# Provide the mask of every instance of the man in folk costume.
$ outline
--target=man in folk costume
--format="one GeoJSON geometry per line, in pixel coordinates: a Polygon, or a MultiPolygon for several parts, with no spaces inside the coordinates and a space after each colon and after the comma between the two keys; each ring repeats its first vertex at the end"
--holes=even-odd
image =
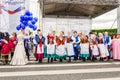
{"type": "Polygon", "coordinates": [[[75,53],[74,54],[73,42],[72,37],[70,33],[71,32],[68,32],[66,45],[67,51],[68,56],[69,58],[68,62],[71,62],[71,57],[74,57],[75,53]]]}
{"type": "Polygon", "coordinates": [[[66,40],[64,36],[64,32],[62,31],[61,30],[59,37],[56,38],[56,55],[59,60],[60,58],[60,62],[64,61],[61,59],[65,59],[67,56],[67,54],[65,48],[65,44],[66,40]]]}
{"type": "Polygon", "coordinates": [[[110,50],[111,38],[108,34],[108,32],[105,32],[104,35],[104,44],[107,46],[109,54],[108,59],[109,60],[111,55],[110,52],[110,50]]]}
{"type": "Polygon", "coordinates": [[[15,47],[17,43],[17,34],[14,32],[13,32],[11,37],[10,38],[11,51],[11,60],[14,54],[15,47]]]}
{"type": "Polygon", "coordinates": [[[51,62],[53,62],[53,58],[55,58],[55,40],[53,35],[51,34],[53,33],[49,33],[47,37],[47,52],[46,53],[48,54],[45,54],[45,57],[48,58],[48,64],[50,59],[51,57],[51,62]]]}
{"type": "Polygon", "coordinates": [[[42,34],[42,32],[39,33],[38,42],[36,43],[38,43],[36,47],[35,53],[35,57],[39,60],[39,63],[42,63],[42,59],[44,58],[44,48],[45,42],[45,38],[42,34]]]}
{"type": "Polygon", "coordinates": [[[25,34],[24,45],[26,54],[28,61],[30,60],[30,56],[29,52],[30,46],[29,48],[30,43],[30,39],[27,33],[25,34]]]}
{"type": "Polygon", "coordinates": [[[77,31],[74,31],[74,35],[72,37],[74,49],[75,54],[74,59],[74,60],[78,60],[78,55],[80,52],[79,53],[80,47],[80,38],[78,36],[77,31]]]}
{"type": "Polygon", "coordinates": [[[6,32],[5,32],[3,37],[2,48],[1,54],[2,56],[2,60],[3,64],[8,64],[9,56],[10,51],[10,47],[9,34],[6,32]]]}

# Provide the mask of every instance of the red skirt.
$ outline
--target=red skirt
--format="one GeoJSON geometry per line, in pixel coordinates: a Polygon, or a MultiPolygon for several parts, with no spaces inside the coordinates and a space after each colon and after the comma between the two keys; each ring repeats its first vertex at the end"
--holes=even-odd
{"type": "Polygon", "coordinates": [[[2,48],[1,53],[3,55],[9,55],[10,51],[10,45],[8,44],[4,44],[2,48]]]}

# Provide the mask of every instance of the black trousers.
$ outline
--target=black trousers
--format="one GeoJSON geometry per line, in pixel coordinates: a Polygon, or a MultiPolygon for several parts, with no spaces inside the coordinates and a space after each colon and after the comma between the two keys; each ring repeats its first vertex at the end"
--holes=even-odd
{"type": "Polygon", "coordinates": [[[28,59],[29,60],[30,60],[29,55],[30,57],[29,50],[28,48],[25,48],[26,55],[28,59]]]}

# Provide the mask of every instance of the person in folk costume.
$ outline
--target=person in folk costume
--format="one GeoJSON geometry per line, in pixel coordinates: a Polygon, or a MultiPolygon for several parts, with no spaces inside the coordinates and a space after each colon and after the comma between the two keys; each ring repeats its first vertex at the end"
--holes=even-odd
{"type": "MultiPolygon", "coordinates": [[[[33,40],[34,45],[35,45],[33,49],[33,52],[35,52],[37,44],[38,44],[39,40],[39,35],[41,31],[40,30],[39,28],[37,31],[37,34],[35,34],[35,38],[33,40]]],[[[36,58],[36,60],[37,62],[38,60],[36,56],[36,54],[34,54],[36,58]]]]}
{"type": "Polygon", "coordinates": [[[46,56],[48,59],[48,64],[50,60],[51,57],[51,62],[53,62],[53,60],[55,57],[55,40],[53,35],[51,34],[53,33],[49,33],[47,36],[47,50],[46,54],[47,52],[46,56]]]}
{"type": "Polygon", "coordinates": [[[108,32],[105,32],[104,35],[104,44],[107,46],[109,54],[108,59],[109,60],[111,55],[110,52],[110,50],[111,38],[108,34],[108,32]]]}
{"type": "Polygon", "coordinates": [[[65,47],[66,40],[64,36],[64,32],[62,31],[61,30],[59,37],[56,38],[56,57],[61,60],[59,61],[62,62],[64,58],[65,59],[67,56],[67,55],[65,47]]]}
{"type": "Polygon", "coordinates": [[[115,60],[120,60],[120,35],[118,34],[116,34],[115,37],[115,39],[112,39],[111,46],[112,53],[114,61],[115,60]]]}
{"type": "Polygon", "coordinates": [[[2,50],[1,49],[2,60],[3,64],[8,64],[10,51],[10,47],[9,34],[6,32],[5,32],[3,37],[2,50]]]}
{"type": "Polygon", "coordinates": [[[107,47],[108,46],[104,45],[104,39],[102,38],[104,38],[102,33],[99,33],[98,36],[98,46],[100,50],[100,61],[104,61],[104,58],[107,58],[107,60],[109,55],[108,51],[107,47]]]}
{"type": "Polygon", "coordinates": [[[77,33],[77,31],[74,31],[74,33],[72,37],[74,50],[75,53],[74,60],[78,60],[78,55],[80,52],[80,39],[77,33]]]}
{"type": "Polygon", "coordinates": [[[14,54],[15,47],[17,43],[17,34],[14,32],[13,32],[11,37],[10,38],[11,51],[11,60],[14,54]]]}
{"type": "Polygon", "coordinates": [[[26,54],[28,61],[30,60],[29,55],[30,57],[29,51],[30,47],[29,49],[30,39],[27,33],[25,34],[24,45],[26,54]]]}
{"type": "Polygon", "coordinates": [[[74,57],[75,53],[74,54],[73,42],[72,37],[70,32],[69,31],[66,39],[66,43],[67,53],[69,58],[68,62],[71,62],[71,57],[74,57]]]}
{"type": "Polygon", "coordinates": [[[10,63],[12,65],[26,65],[28,62],[26,54],[24,45],[25,33],[24,29],[23,28],[17,36],[17,45],[16,45],[13,57],[10,63]]]}
{"type": "Polygon", "coordinates": [[[81,57],[83,61],[87,61],[85,60],[87,59],[90,57],[89,48],[89,43],[88,39],[85,34],[82,34],[81,38],[80,39],[81,43],[80,44],[81,48],[80,46],[81,50],[79,56],[81,57]]]}
{"type": "Polygon", "coordinates": [[[91,56],[92,60],[93,61],[97,60],[97,58],[99,55],[99,51],[97,38],[95,34],[93,35],[92,36],[92,42],[90,43],[90,47],[92,52],[91,56]]]}
{"type": "MultiPolygon", "coordinates": [[[[57,36],[56,34],[56,31],[52,31],[52,35],[54,38],[55,41],[57,36]]],[[[57,61],[56,57],[55,59],[54,57],[54,61],[57,61]]]]}
{"type": "Polygon", "coordinates": [[[0,57],[1,59],[1,55],[2,43],[3,39],[2,41],[3,37],[3,33],[1,32],[0,32],[0,57]]]}
{"type": "Polygon", "coordinates": [[[35,54],[36,59],[38,59],[39,63],[42,63],[42,59],[44,58],[44,48],[45,42],[45,38],[42,34],[42,32],[39,33],[38,42],[36,43],[38,43],[36,47],[35,54]]]}

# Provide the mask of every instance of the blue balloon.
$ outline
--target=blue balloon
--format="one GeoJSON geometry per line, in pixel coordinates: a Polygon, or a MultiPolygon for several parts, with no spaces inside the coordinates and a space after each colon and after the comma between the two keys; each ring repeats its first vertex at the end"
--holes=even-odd
{"type": "Polygon", "coordinates": [[[34,31],[37,30],[37,26],[34,25],[33,28],[34,31]]]}
{"type": "Polygon", "coordinates": [[[29,20],[29,17],[26,15],[24,15],[24,20],[27,21],[29,20]]]}
{"type": "Polygon", "coordinates": [[[21,21],[25,20],[24,19],[24,15],[21,15],[20,18],[21,21]]]}
{"type": "Polygon", "coordinates": [[[31,14],[31,13],[28,9],[25,13],[25,15],[30,16],[31,14]]]}
{"type": "Polygon", "coordinates": [[[28,20],[32,20],[33,18],[34,17],[30,16],[29,15],[28,20]]]}
{"type": "Polygon", "coordinates": [[[26,21],[22,21],[22,23],[26,26],[28,26],[28,22],[26,21]]]}
{"type": "Polygon", "coordinates": [[[19,31],[21,28],[21,26],[19,25],[15,28],[19,31]]]}
{"type": "Polygon", "coordinates": [[[37,21],[33,20],[30,22],[34,25],[36,22],[37,21]]]}
{"type": "Polygon", "coordinates": [[[37,23],[38,19],[36,16],[34,19],[37,23]]]}
{"type": "Polygon", "coordinates": [[[31,23],[30,23],[27,25],[31,28],[33,28],[35,26],[31,23]]]}

